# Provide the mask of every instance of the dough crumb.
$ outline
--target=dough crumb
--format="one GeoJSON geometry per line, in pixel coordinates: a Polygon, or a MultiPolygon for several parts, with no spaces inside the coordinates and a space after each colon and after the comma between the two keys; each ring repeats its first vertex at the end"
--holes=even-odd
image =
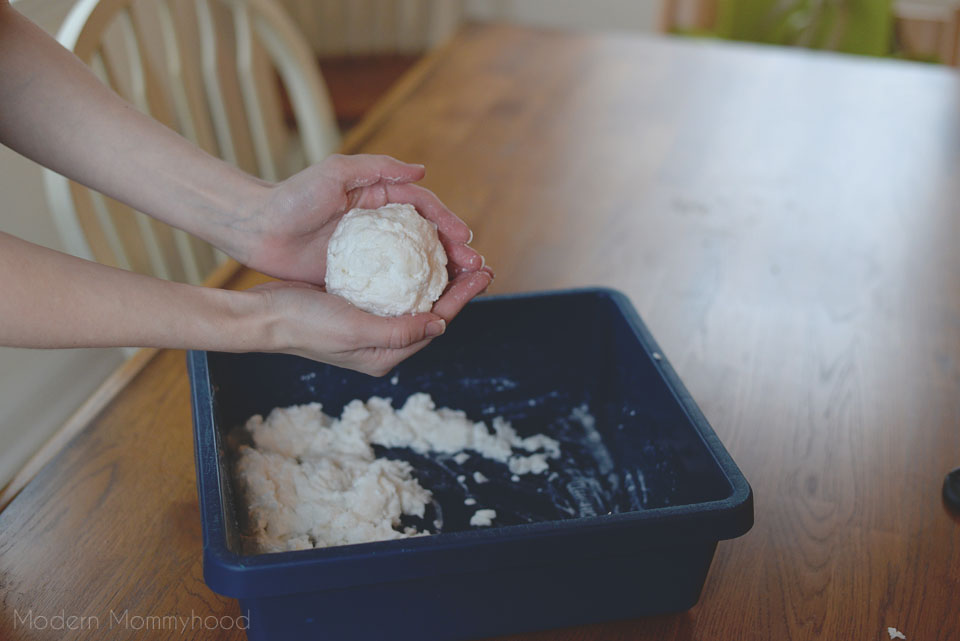
{"type": "Polygon", "coordinates": [[[519,475],[531,473],[535,474],[539,474],[548,469],[549,465],[544,454],[535,454],[528,457],[520,458],[511,458],[508,464],[510,471],[515,475],[519,475]]]}
{"type": "Polygon", "coordinates": [[[482,484],[486,483],[490,480],[479,471],[475,471],[473,474],[474,481],[478,484],[482,484]]]}
{"type": "Polygon", "coordinates": [[[491,509],[481,509],[476,511],[470,520],[470,525],[476,527],[482,527],[491,526],[493,521],[497,515],[495,510],[491,509]]]}
{"type": "Polygon", "coordinates": [[[468,506],[472,506],[476,504],[477,503],[476,499],[472,498],[468,498],[464,500],[464,504],[468,506]]]}
{"type": "Polygon", "coordinates": [[[899,639],[906,640],[907,637],[900,631],[893,627],[888,627],[887,630],[889,636],[891,640],[894,639],[899,639]]]}

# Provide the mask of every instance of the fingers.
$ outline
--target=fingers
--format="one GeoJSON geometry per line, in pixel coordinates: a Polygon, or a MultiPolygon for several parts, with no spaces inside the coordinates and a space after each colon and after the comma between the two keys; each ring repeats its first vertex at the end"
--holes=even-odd
{"type": "Polygon", "coordinates": [[[461,275],[467,273],[480,272],[485,273],[490,276],[490,281],[494,280],[495,275],[492,269],[488,266],[485,265],[478,270],[470,268],[470,269],[456,268],[452,270],[451,279],[452,280],[461,275]]]}
{"type": "Polygon", "coordinates": [[[388,318],[367,314],[360,329],[363,333],[364,343],[370,347],[386,348],[392,350],[401,350],[420,342],[437,336],[443,333],[446,327],[446,320],[438,315],[430,313],[419,314],[388,318]]]}
{"type": "Polygon", "coordinates": [[[381,317],[365,312],[338,296],[326,293],[321,288],[305,283],[275,281],[257,286],[247,291],[261,291],[264,295],[260,303],[267,312],[270,330],[265,345],[257,345],[258,350],[290,353],[377,376],[385,375],[397,364],[425,347],[436,337],[444,333],[447,325],[470,300],[482,292],[492,282],[492,273],[485,267],[477,271],[465,272],[454,278],[431,312],[397,317],[381,317]]]}
{"type": "Polygon", "coordinates": [[[386,155],[375,155],[367,154],[347,155],[335,154],[328,157],[325,161],[347,192],[357,188],[376,184],[381,181],[399,184],[418,181],[424,177],[426,171],[422,165],[405,163],[386,155]]]}
{"type": "Polygon", "coordinates": [[[396,365],[425,347],[437,336],[444,332],[447,324],[458,314],[469,301],[484,291],[492,283],[493,276],[489,268],[485,267],[477,271],[463,273],[453,280],[447,290],[435,304],[432,313],[421,314],[391,318],[385,318],[364,314],[367,318],[363,325],[363,342],[371,345],[372,349],[363,350],[366,355],[354,368],[374,376],[384,376],[396,365]]]}
{"type": "Polygon", "coordinates": [[[472,240],[473,234],[469,227],[446,207],[432,192],[416,185],[400,184],[387,186],[387,198],[389,202],[401,202],[413,204],[420,214],[437,225],[439,235],[450,262],[451,273],[456,274],[467,271],[477,271],[484,267],[484,258],[467,244],[472,240]]]}
{"type": "Polygon", "coordinates": [[[406,203],[413,204],[424,217],[436,223],[440,232],[454,242],[469,243],[472,239],[472,233],[467,225],[447,208],[434,194],[425,188],[409,184],[422,179],[426,173],[423,165],[406,163],[385,155],[358,154],[354,155],[333,154],[327,158],[325,162],[347,191],[360,187],[371,186],[381,181],[385,182],[387,202],[406,203]]]}
{"type": "Polygon", "coordinates": [[[469,301],[484,291],[492,281],[492,273],[486,268],[479,271],[462,273],[453,280],[445,293],[438,299],[433,308],[432,312],[449,323],[463,308],[469,301]]]}
{"type": "Polygon", "coordinates": [[[432,339],[428,338],[398,350],[379,350],[374,358],[372,363],[365,365],[364,372],[370,375],[379,377],[384,376],[390,372],[395,366],[421,350],[431,343],[432,339]]]}
{"type": "Polygon", "coordinates": [[[457,243],[443,242],[444,248],[448,257],[452,273],[457,274],[467,271],[477,271],[484,267],[485,263],[484,258],[472,248],[461,243],[457,243]]]}
{"type": "Polygon", "coordinates": [[[420,186],[409,184],[391,184],[386,186],[387,201],[398,203],[408,203],[414,205],[420,214],[437,225],[441,238],[445,238],[454,243],[464,244],[472,241],[472,233],[467,225],[444,205],[432,192],[420,186]]]}
{"type": "MultiPolygon", "coordinates": [[[[485,261],[478,253],[466,245],[473,240],[473,233],[467,225],[444,205],[433,193],[422,187],[410,184],[406,181],[389,180],[384,184],[379,184],[375,174],[367,174],[366,182],[349,182],[355,187],[377,187],[361,192],[355,206],[374,208],[381,207],[389,203],[403,203],[413,205],[424,218],[436,224],[439,236],[451,263],[451,272],[456,273],[463,271],[477,271],[483,267],[485,261]]],[[[407,167],[415,167],[420,169],[415,181],[423,177],[422,165],[406,165],[387,156],[343,156],[336,160],[342,172],[345,167],[351,167],[357,158],[374,158],[379,162],[392,163],[407,167]]]]}

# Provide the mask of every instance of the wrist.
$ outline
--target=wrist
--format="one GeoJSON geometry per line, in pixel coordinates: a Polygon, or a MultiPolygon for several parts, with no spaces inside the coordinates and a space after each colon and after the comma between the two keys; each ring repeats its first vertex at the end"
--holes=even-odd
{"type": "Polygon", "coordinates": [[[192,218],[196,221],[196,228],[189,231],[220,249],[241,263],[248,264],[262,232],[263,214],[276,185],[245,173],[231,166],[229,179],[210,186],[201,185],[198,189],[197,212],[192,218]]]}
{"type": "Polygon", "coordinates": [[[282,318],[274,306],[270,304],[268,292],[259,290],[237,291],[217,289],[206,289],[215,301],[210,318],[213,322],[209,329],[213,343],[223,343],[219,350],[233,352],[246,352],[250,351],[269,352],[279,351],[281,347],[282,318]]]}

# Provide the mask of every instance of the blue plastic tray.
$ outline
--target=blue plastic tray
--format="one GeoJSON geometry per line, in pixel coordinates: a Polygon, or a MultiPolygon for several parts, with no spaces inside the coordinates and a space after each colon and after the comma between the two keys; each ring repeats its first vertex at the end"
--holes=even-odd
{"type": "MultiPolygon", "coordinates": [[[[604,288],[482,298],[469,304],[441,338],[382,379],[283,355],[189,352],[188,361],[193,397],[198,488],[202,519],[205,581],[215,592],[240,599],[253,641],[301,639],[431,641],[473,638],[685,610],[697,602],[718,541],[743,535],[753,524],[752,491],[624,295],[604,288]],[[237,513],[223,441],[227,430],[275,407],[320,400],[326,413],[337,415],[348,400],[376,395],[392,397],[396,407],[418,390],[430,393],[438,405],[465,410],[474,421],[505,415],[522,435],[541,432],[564,439],[564,467],[582,463],[582,473],[573,484],[568,473],[525,477],[518,485],[486,468],[492,482],[476,487],[479,506],[497,508],[499,527],[475,529],[466,524],[470,513],[445,477],[451,470],[406,452],[387,452],[413,461],[423,484],[434,492],[444,510],[445,532],[432,536],[304,551],[244,556],[241,551],[237,513]],[[576,441],[575,407],[587,406],[610,456],[604,462],[576,441]]],[[[486,464],[473,456],[466,466],[486,464]]]]}

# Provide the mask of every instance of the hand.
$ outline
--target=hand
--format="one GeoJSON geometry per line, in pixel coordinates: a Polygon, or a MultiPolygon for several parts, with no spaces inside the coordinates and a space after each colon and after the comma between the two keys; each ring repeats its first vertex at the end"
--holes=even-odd
{"type": "Polygon", "coordinates": [[[318,286],[294,282],[273,282],[247,290],[262,297],[259,305],[272,319],[273,351],[292,354],[377,376],[384,376],[400,362],[425,347],[432,339],[445,331],[446,323],[454,317],[470,299],[489,284],[489,275],[482,272],[459,275],[441,299],[437,301],[432,312],[389,318],[380,317],[363,311],[337,296],[329,294],[318,286]]]}
{"type": "Polygon", "coordinates": [[[322,285],[325,277],[327,244],[341,217],[353,208],[377,208],[389,203],[408,203],[414,205],[421,215],[437,225],[439,237],[446,251],[451,280],[462,273],[479,271],[485,267],[482,257],[466,245],[472,238],[472,233],[466,224],[445,207],[432,192],[409,183],[422,179],[425,172],[423,166],[404,163],[387,156],[367,155],[346,156],[335,154],[269,189],[261,200],[251,204],[248,215],[231,223],[232,241],[224,249],[246,265],[278,278],[322,285]]]}
{"type": "Polygon", "coordinates": [[[460,274],[429,313],[387,318],[371,315],[312,284],[274,282],[242,292],[180,284],[102,265],[38,246],[0,232],[0,271],[8,277],[0,280],[0,345],[51,348],[134,346],[238,352],[279,352],[290,353],[376,375],[383,375],[400,361],[422,348],[490,281],[485,271],[460,274]]]}

